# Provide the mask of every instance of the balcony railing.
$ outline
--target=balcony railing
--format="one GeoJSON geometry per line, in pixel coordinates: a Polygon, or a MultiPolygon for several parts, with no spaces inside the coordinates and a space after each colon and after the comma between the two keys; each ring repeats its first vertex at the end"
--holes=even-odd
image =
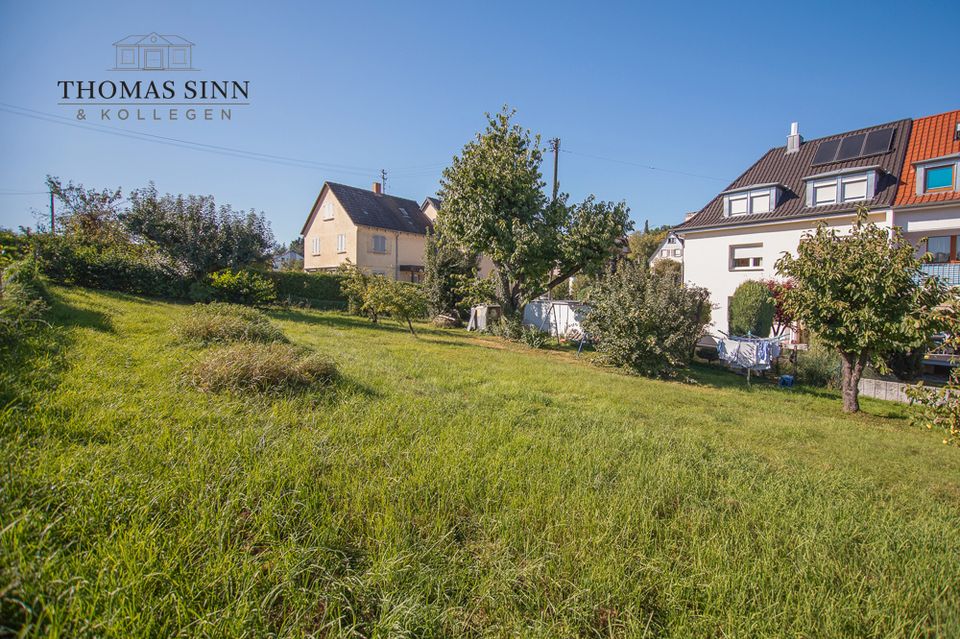
{"type": "Polygon", "coordinates": [[[921,267],[924,274],[928,276],[933,276],[941,278],[947,284],[953,286],[960,286],[960,263],[950,263],[948,264],[925,264],[921,267]]]}

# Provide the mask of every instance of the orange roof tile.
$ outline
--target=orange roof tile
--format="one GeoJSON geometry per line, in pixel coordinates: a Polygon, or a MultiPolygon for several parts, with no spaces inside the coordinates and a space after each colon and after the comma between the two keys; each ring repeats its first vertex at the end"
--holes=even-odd
{"type": "Polygon", "coordinates": [[[955,140],[956,125],[960,120],[960,109],[914,120],[903,169],[900,173],[900,184],[894,206],[905,206],[953,200],[960,200],[960,191],[951,191],[917,195],[916,179],[917,173],[914,162],[960,153],[960,140],[955,140]]]}

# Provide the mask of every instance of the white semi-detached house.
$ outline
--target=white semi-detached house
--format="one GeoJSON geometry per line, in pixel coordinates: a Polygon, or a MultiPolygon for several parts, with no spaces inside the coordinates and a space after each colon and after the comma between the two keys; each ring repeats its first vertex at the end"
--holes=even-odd
{"type": "Polygon", "coordinates": [[[850,232],[858,205],[865,204],[870,208],[870,220],[891,228],[895,223],[893,207],[911,131],[911,119],[897,121],[809,141],[802,140],[795,122],[785,145],[769,150],[726,189],[718,194],[699,212],[674,229],[684,242],[684,281],[707,288],[714,306],[712,332],[727,334],[729,299],[743,281],[777,279],[775,263],[784,252],[794,253],[802,237],[822,221],[842,232],[850,232]]]}

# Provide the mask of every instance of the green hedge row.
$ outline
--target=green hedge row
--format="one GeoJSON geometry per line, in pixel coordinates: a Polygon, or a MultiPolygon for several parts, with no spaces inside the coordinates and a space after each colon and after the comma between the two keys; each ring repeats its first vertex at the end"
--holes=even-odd
{"type": "Polygon", "coordinates": [[[325,310],[341,310],[347,308],[347,299],[341,287],[344,277],[336,273],[308,273],[288,271],[223,271],[198,282],[180,271],[157,251],[148,246],[118,243],[101,245],[86,244],[67,236],[35,236],[34,243],[41,271],[53,281],[99,289],[113,290],[141,295],[204,301],[220,299],[242,303],[269,303],[274,302],[298,304],[325,310]],[[265,288],[258,283],[269,284],[275,289],[275,295],[252,295],[251,287],[265,288]]]}
{"type": "Polygon", "coordinates": [[[310,273],[290,271],[270,271],[261,273],[275,284],[277,299],[282,302],[306,304],[314,308],[345,308],[347,299],[341,287],[344,276],[336,273],[310,273]]]}

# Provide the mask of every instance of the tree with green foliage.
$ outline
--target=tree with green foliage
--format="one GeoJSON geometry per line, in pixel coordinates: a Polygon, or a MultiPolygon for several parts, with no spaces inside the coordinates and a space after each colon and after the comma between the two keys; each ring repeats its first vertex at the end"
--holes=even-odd
{"type": "Polygon", "coordinates": [[[911,401],[920,407],[913,417],[913,422],[929,429],[942,431],[944,436],[943,443],[960,446],[960,298],[954,296],[948,303],[937,309],[944,321],[944,327],[947,338],[941,345],[944,351],[953,353],[952,361],[954,365],[950,372],[948,382],[940,387],[926,387],[922,381],[908,388],[906,392],[911,401]]]}
{"type": "Polygon", "coordinates": [[[580,204],[569,205],[564,193],[551,202],[547,199],[541,174],[542,154],[539,137],[511,121],[514,112],[505,108],[494,116],[487,114],[487,128],[469,142],[443,173],[439,195],[444,203],[441,213],[445,230],[456,244],[467,250],[488,256],[495,266],[497,282],[496,296],[505,318],[522,317],[523,308],[530,301],[581,271],[598,269],[616,250],[616,241],[630,229],[627,205],[597,201],[592,195],[580,204]]]}
{"type": "Polygon", "coordinates": [[[368,282],[367,288],[364,292],[363,306],[376,316],[386,315],[407,326],[411,334],[416,338],[416,333],[412,324],[412,319],[424,317],[427,312],[427,300],[420,286],[416,284],[398,281],[379,275],[373,275],[368,282]]]}
{"type": "Polygon", "coordinates": [[[466,280],[475,278],[478,270],[478,256],[459,248],[451,241],[444,239],[439,224],[435,231],[428,233],[425,246],[423,287],[430,313],[434,317],[444,315],[460,319],[460,308],[463,302],[462,283],[466,280]]]}
{"type": "Polygon", "coordinates": [[[164,253],[185,266],[196,280],[221,269],[238,269],[266,263],[274,247],[274,236],[264,215],[251,210],[246,213],[235,211],[228,205],[218,206],[212,196],[160,195],[152,182],[148,187],[132,192],[129,198],[132,204],[130,210],[121,216],[121,220],[132,235],[155,243],[164,253]]]}
{"type": "Polygon", "coordinates": [[[844,412],[859,412],[859,383],[864,369],[871,360],[880,371],[887,369],[883,358],[889,353],[915,347],[927,342],[935,331],[936,315],[933,311],[946,297],[946,289],[938,279],[925,277],[921,270],[922,261],[916,258],[914,246],[904,240],[899,228],[882,228],[869,221],[867,207],[860,207],[850,233],[842,235],[822,222],[799,243],[796,256],[785,254],[776,263],[778,273],[793,280],[794,288],[784,291],[784,303],[788,311],[808,328],[816,333],[821,341],[838,352],[842,361],[841,387],[844,412]]]}
{"type": "Polygon", "coordinates": [[[692,359],[695,345],[710,319],[709,293],[704,287],[678,286],[672,274],[647,268],[646,264],[625,259],[596,279],[588,299],[591,309],[583,322],[584,329],[594,340],[602,361],[644,375],[659,377],[673,376],[692,359]]]}
{"type": "Polygon", "coordinates": [[[86,241],[102,243],[117,241],[123,234],[119,221],[124,199],[120,188],[99,190],[86,188],[81,184],[76,184],[69,180],[65,185],[59,177],[47,175],[46,180],[47,187],[59,203],[57,214],[57,225],[63,233],[75,236],[86,241]]]}
{"type": "Polygon", "coordinates": [[[776,310],[776,305],[766,284],[755,280],[748,280],[739,285],[731,298],[729,312],[729,335],[751,335],[757,337],[768,337],[771,331],[776,310]]]}

